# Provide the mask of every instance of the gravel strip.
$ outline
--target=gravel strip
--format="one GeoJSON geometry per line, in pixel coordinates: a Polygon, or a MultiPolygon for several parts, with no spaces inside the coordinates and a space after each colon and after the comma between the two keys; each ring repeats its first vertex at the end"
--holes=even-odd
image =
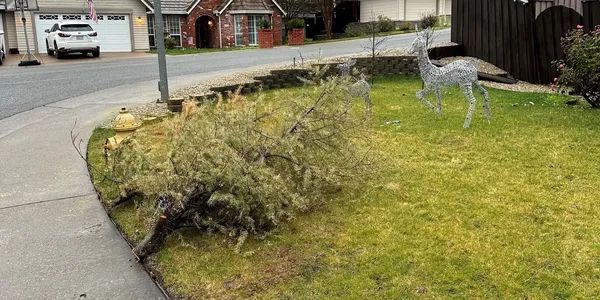
{"type": "Polygon", "coordinates": [[[487,73],[493,75],[505,75],[508,73],[501,69],[490,63],[474,57],[466,57],[459,56],[455,57],[448,57],[440,59],[439,61],[444,64],[448,64],[454,62],[458,60],[465,60],[472,63],[476,67],[479,72],[487,73]]]}
{"type": "Polygon", "coordinates": [[[481,81],[483,85],[498,89],[520,92],[548,93],[557,93],[551,89],[549,85],[533,84],[523,81],[519,81],[515,84],[508,84],[486,81],[481,81]]]}
{"type": "MultiPolygon", "coordinates": [[[[504,90],[522,92],[552,93],[557,93],[551,89],[549,85],[534,84],[523,81],[519,81],[515,84],[507,84],[488,81],[481,81],[484,85],[495,88],[504,90]]],[[[463,57],[459,56],[457,57],[448,57],[440,60],[441,63],[446,64],[459,60],[465,60],[474,64],[479,72],[482,72],[494,75],[506,75],[507,72],[496,66],[490,63],[474,57],[463,57]]]]}

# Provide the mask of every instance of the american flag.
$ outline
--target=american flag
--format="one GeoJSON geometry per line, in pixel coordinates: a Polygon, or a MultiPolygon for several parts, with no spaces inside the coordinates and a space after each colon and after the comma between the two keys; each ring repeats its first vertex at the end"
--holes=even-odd
{"type": "Polygon", "coordinates": [[[96,23],[98,23],[98,17],[96,12],[95,5],[93,0],[89,0],[87,1],[88,5],[88,8],[89,12],[90,20],[92,20],[96,23]]]}

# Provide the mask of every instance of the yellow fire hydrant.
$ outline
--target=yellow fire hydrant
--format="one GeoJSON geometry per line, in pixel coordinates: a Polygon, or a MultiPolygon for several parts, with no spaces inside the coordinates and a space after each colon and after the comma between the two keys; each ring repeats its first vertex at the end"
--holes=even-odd
{"type": "Polygon", "coordinates": [[[113,150],[117,149],[122,141],[134,132],[141,126],[141,122],[138,122],[132,114],[130,114],[126,108],[122,108],[117,116],[114,121],[113,129],[116,133],[116,135],[106,140],[104,147],[107,150],[113,150]]]}

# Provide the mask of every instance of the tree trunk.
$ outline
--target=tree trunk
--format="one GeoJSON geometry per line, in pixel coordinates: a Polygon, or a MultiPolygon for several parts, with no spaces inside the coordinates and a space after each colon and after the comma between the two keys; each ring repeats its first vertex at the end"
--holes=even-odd
{"type": "Polygon", "coordinates": [[[181,221],[178,217],[170,214],[163,214],[155,221],[150,231],[140,243],[133,249],[133,253],[142,261],[148,256],[156,252],[161,248],[165,241],[167,237],[177,226],[181,221]]]}
{"type": "Polygon", "coordinates": [[[180,203],[175,203],[173,196],[167,195],[161,197],[163,203],[166,203],[166,207],[164,207],[164,211],[154,222],[151,229],[140,243],[133,249],[133,253],[142,261],[150,255],[160,250],[169,234],[173,231],[187,224],[189,216],[193,215],[195,209],[199,206],[193,203],[206,203],[212,193],[205,190],[204,187],[197,187],[180,201],[180,203]]]}
{"type": "Polygon", "coordinates": [[[331,0],[320,0],[321,4],[321,10],[323,18],[326,34],[327,38],[330,39],[332,38],[332,24],[333,14],[334,2],[331,0]]]}

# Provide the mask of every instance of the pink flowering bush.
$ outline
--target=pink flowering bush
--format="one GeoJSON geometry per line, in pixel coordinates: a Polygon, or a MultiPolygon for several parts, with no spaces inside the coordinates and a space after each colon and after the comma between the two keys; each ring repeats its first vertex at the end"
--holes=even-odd
{"type": "Polygon", "coordinates": [[[595,108],[600,108],[600,26],[596,26],[594,30],[589,33],[585,33],[582,26],[578,26],[576,30],[571,31],[562,41],[562,47],[565,54],[565,59],[561,61],[555,62],[560,75],[553,84],[560,90],[574,93],[582,96],[595,108]]]}

